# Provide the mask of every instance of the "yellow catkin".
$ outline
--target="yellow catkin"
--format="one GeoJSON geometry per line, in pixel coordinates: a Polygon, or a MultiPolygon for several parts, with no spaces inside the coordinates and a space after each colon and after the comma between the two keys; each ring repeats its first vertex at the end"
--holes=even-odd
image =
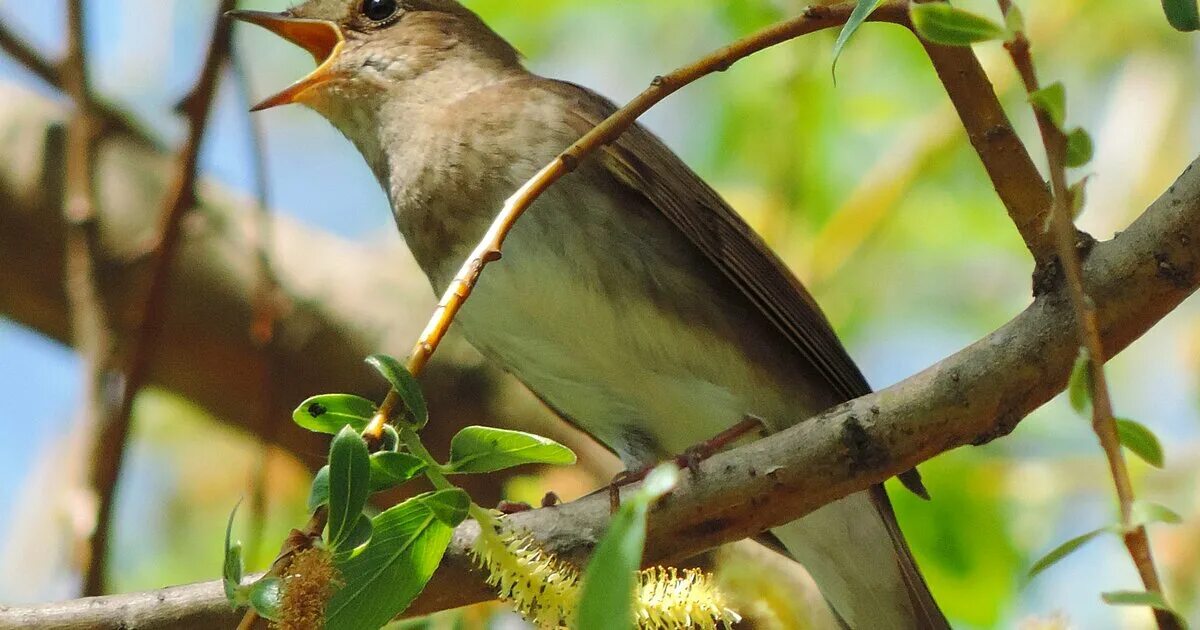
{"type": "Polygon", "coordinates": [[[327,603],[341,579],[328,550],[312,548],[300,552],[295,555],[283,577],[284,582],[279,622],[275,626],[281,630],[318,630],[324,627],[327,603]]]}
{"type": "MultiPolygon", "coordinates": [[[[473,552],[478,563],[489,574],[488,581],[506,601],[535,626],[545,629],[565,628],[574,615],[581,595],[581,578],[577,570],[537,547],[529,537],[495,530],[495,522],[483,524],[473,552]]],[[[639,627],[648,630],[666,630],[680,628],[716,629],[723,622],[729,627],[741,618],[727,606],[712,578],[701,571],[654,567],[638,573],[635,615],[639,627]]]]}

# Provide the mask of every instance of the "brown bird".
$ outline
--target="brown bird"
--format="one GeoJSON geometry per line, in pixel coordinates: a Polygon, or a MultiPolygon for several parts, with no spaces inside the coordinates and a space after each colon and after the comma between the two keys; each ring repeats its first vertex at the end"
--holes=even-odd
{"type": "MultiPolygon", "coordinates": [[[[754,415],[772,432],[871,390],[810,294],[726,203],[651,132],[636,126],[545,193],[519,222],[506,245],[504,261],[490,268],[456,322],[469,341],[489,359],[506,368],[563,417],[604,443],[633,471],[681,452],[754,415]]],[[[309,0],[283,13],[236,11],[234,17],[258,24],[309,50],[319,69],[257,108],[300,102],[324,116],[357,146],[390,198],[396,223],[436,292],[444,290],[507,197],[544,165],[616,109],[609,101],[582,87],[537,76],[523,68],[519,52],[455,0],[309,0]]],[[[804,518],[771,531],[813,576],[836,614],[846,627],[864,630],[948,627],[903,540],[884,489],[877,487],[830,504],[804,518]]]]}

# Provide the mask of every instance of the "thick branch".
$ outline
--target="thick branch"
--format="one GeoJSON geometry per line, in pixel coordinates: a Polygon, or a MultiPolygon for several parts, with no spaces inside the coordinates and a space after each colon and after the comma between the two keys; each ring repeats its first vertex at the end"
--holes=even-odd
{"type": "MultiPolygon", "coordinates": [[[[771,437],[718,455],[701,463],[698,473],[652,510],[645,562],[660,563],[686,558],[716,545],[737,540],[790,521],[829,502],[876,484],[952,448],[987,442],[1010,433],[1022,418],[1063,390],[1076,355],[1077,339],[1069,296],[1063,288],[1038,297],[1031,306],[999,330],[928,369],[892,387],[839,406],[771,437]]],[[[1103,342],[1113,356],[1141,336],[1197,289],[1200,275],[1200,159],[1144,215],[1114,240],[1095,246],[1084,266],[1086,288],[1097,304],[1103,342]]],[[[513,525],[528,531],[547,549],[565,558],[580,560],[592,550],[609,518],[608,498],[601,493],[560,507],[509,516],[513,525]]],[[[466,554],[476,533],[473,522],[460,526],[446,560],[410,613],[421,614],[479,602],[490,596],[466,554]]],[[[196,617],[172,616],[153,624],[154,599],[141,595],[82,600],[52,607],[59,619],[95,614],[96,609],[110,610],[112,620],[137,613],[147,629],[203,618],[207,624],[223,596],[218,582],[179,590],[195,597],[196,617]]],[[[0,609],[0,625],[30,618],[37,608],[0,609]]],[[[229,612],[216,623],[234,622],[238,616],[229,612]]]]}
{"type": "MultiPolygon", "coordinates": [[[[254,371],[259,351],[248,332],[254,319],[257,276],[250,246],[256,226],[254,202],[202,184],[200,206],[184,226],[188,236],[175,269],[164,335],[149,369],[149,384],[189,399],[229,425],[262,435],[275,430],[278,445],[315,465],[323,462],[328,443],[290,423],[291,408],[315,392],[344,391],[377,397],[384,389],[362,358],[377,351],[400,353],[420,330],[434,302],[422,274],[398,243],[389,246],[347,241],[280,216],[271,222],[276,236],[275,270],[283,287],[274,353],[282,368],[276,377],[270,428],[256,419],[263,399],[254,371]],[[388,309],[370,307],[385,301],[388,309]]],[[[64,108],[22,89],[0,83],[0,158],[0,314],[68,345],[70,332],[61,265],[65,225],[61,215],[64,108]]],[[[107,139],[99,151],[97,181],[104,266],[99,278],[119,342],[133,334],[148,267],[142,245],[155,236],[157,207],[166,196],[173,159],[148,147],[145,139],[116,134],[107,139]]],[[[546,413],[496,370],[482,365],[476,353],[458,341],[447,348],[422,379],[436,414],[451,421],[431,428],[441,449],[462,424],[490,424],[497,418],[529,418],[529,430],[549,431],[565,441],[580,441],[544,422],[546,413]]],[[[500,499],[496,480],[467,479],[484,502],[500,499]]]]}

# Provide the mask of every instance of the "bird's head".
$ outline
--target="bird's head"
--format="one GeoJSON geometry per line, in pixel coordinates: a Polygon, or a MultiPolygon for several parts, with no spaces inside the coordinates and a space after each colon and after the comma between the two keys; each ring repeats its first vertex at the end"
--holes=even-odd
{"type": "Polygon", "coordinates": [[[377,97],[401,95],[423,77],[434,84],[419,92],[428,93],[464,90],[519,67],[519,54],[469,10],[454,0],[307,0],[282,13],[238,10],[228,16],[258,25],[309,51],[319,66],[311,74],[256,106],[255,111],[298,102],[329,116],[337,111],[375,107],[377,97]]]}

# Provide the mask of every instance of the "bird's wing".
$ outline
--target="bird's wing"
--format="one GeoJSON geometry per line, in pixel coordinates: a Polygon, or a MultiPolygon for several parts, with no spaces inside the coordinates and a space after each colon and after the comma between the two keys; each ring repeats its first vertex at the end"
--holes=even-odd
{"type": "MultiPolygon", "coordinates": [[[[844,348],[814,299],[784,264],[722,198],[655,136],[636,124],[614,143],[606,146],[595,157],[615,179],[647,200],[699,249],[778,330],[843,400],[849,400],[871,392],[867,381],[844,348]]],[[[556,82],[553,89],[573,102],[569,121],[582,135],[607,118],[616,109],[611,104],[579,86],[556,82]]]]}

